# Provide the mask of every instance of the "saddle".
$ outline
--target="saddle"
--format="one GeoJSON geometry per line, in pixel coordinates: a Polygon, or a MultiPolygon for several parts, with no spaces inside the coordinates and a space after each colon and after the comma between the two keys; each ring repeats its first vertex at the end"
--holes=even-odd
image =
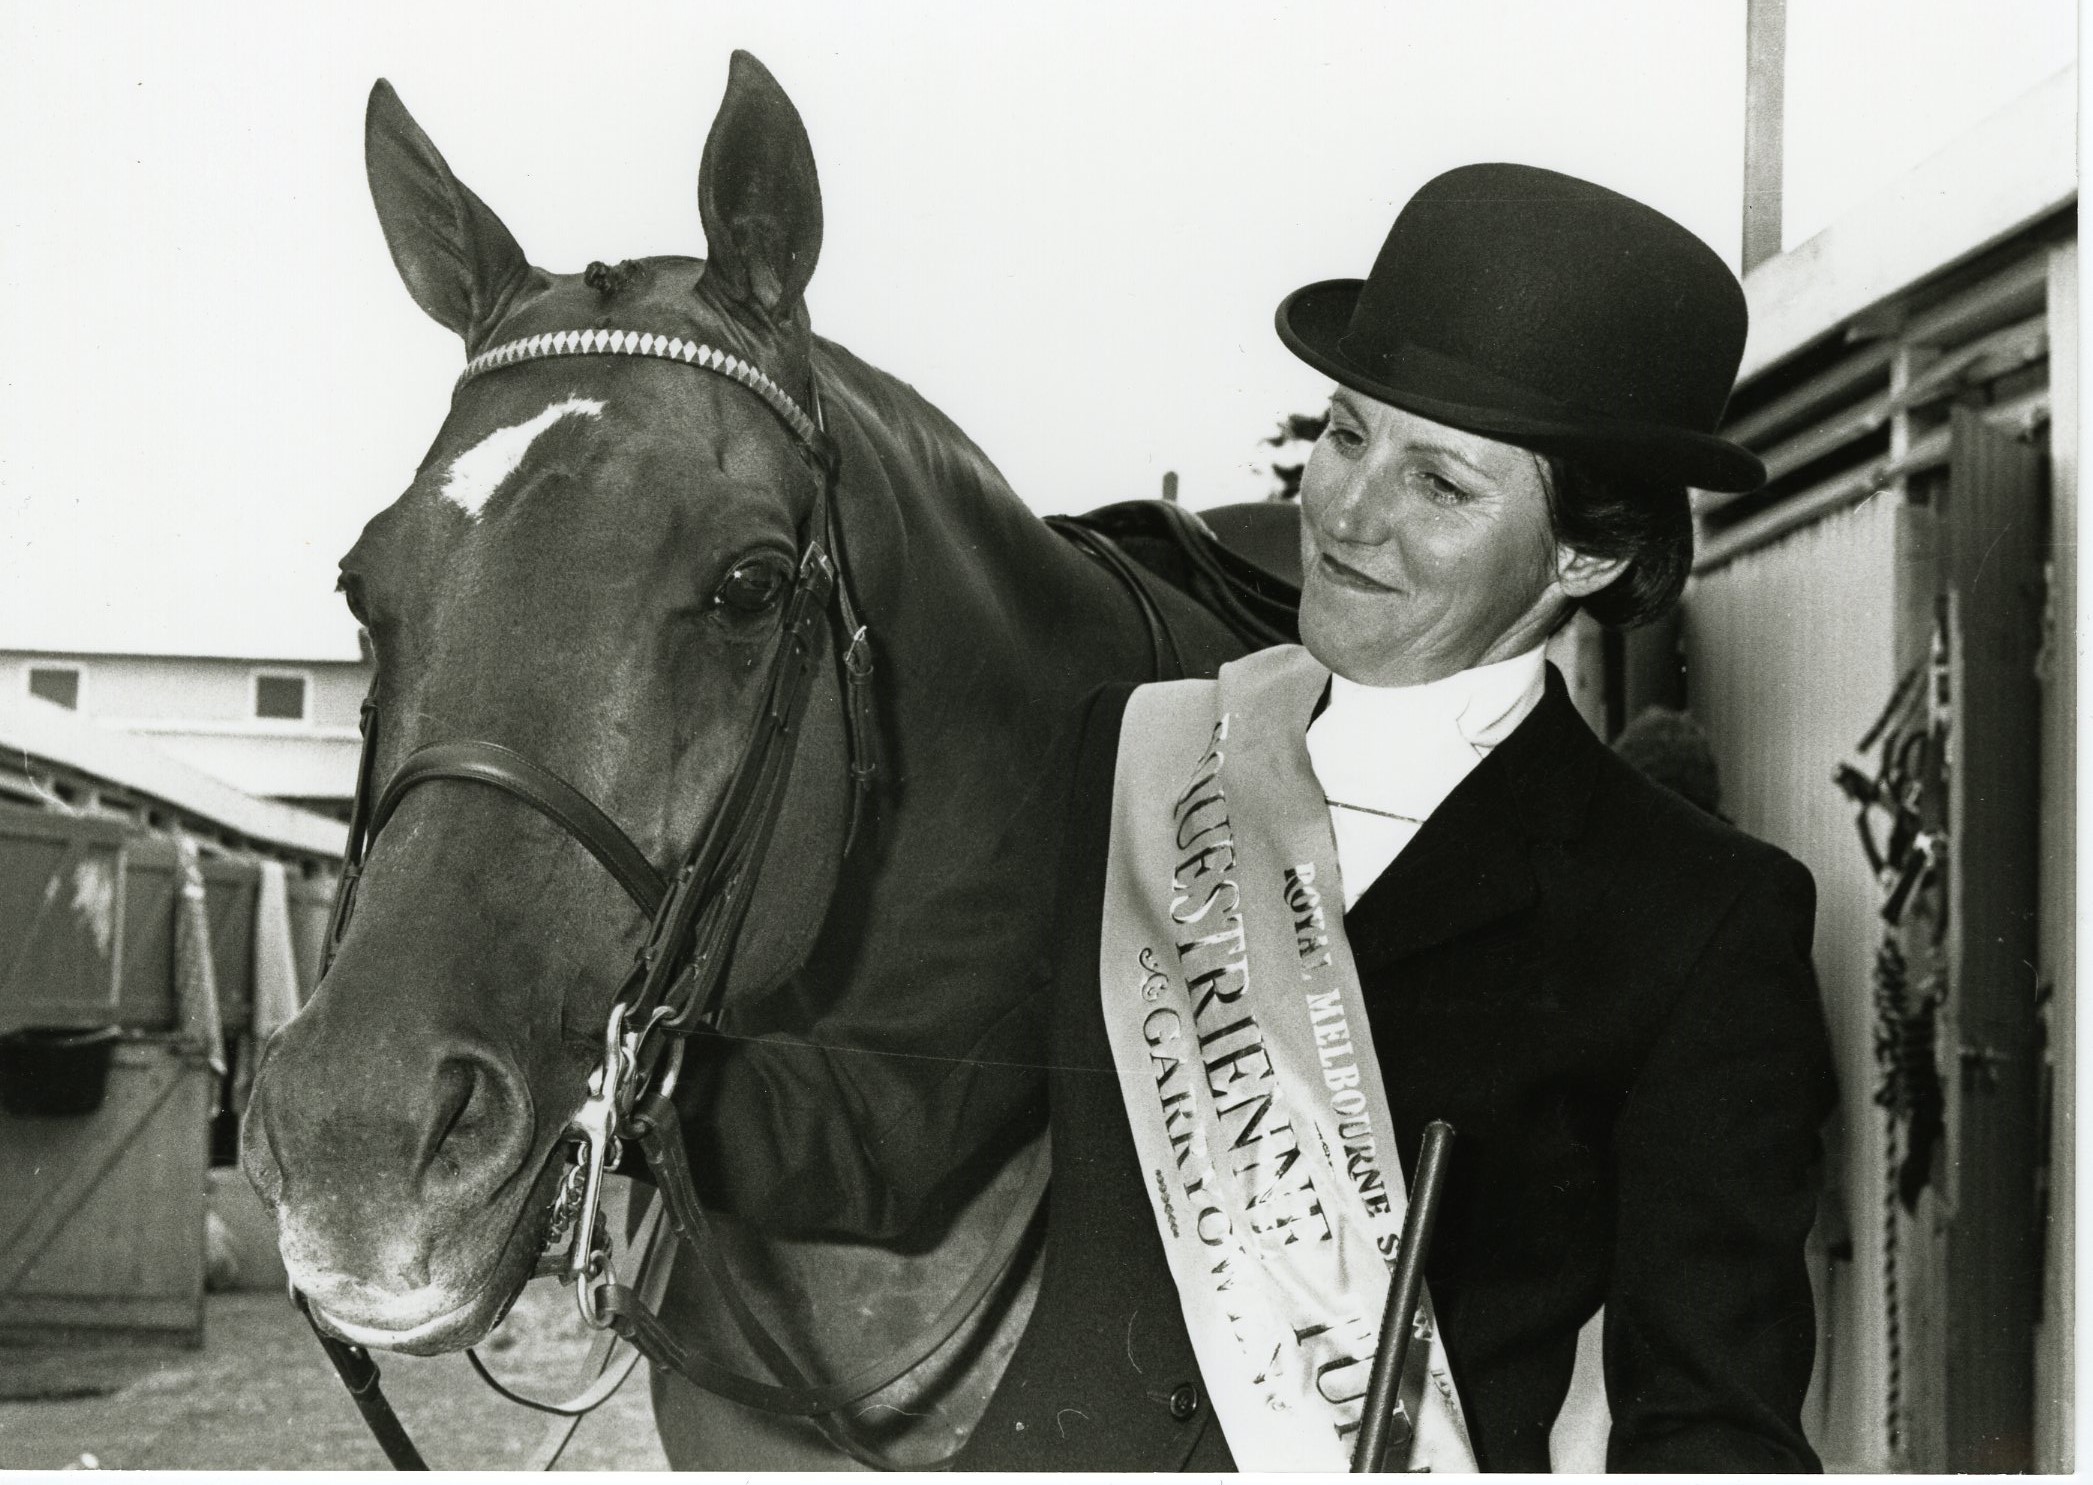
{"type": "Polygon", "coordinates": [[[1137,500],[1108,505],[1082,515],[1048,517],[1046,522],[1065,538],[1115,567],[1128,560],[1144,576],[1179,590],[1221,620],[1248,649],[1298,642],[1298,506],[1272,503],[1225,506],[1209,513],[1212,522],[1178,505],[1160,500],[1137,500]]]}

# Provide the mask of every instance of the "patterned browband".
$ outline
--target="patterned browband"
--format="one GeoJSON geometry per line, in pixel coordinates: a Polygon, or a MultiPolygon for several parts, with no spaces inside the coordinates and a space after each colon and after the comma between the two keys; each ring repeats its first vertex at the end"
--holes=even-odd
{"type": "Polygon", "coordinates": [[[617,329],[593,329],[542,333],[497,345],[471,358],[457,380],[460,386],[481,374],[513,364],[562,356],[585,355],[634,355],[681,362],[731,378],[763,399],[807,446],[817,446],[820,424],[759,368],[730,353],[681,337],[617,329]]]}

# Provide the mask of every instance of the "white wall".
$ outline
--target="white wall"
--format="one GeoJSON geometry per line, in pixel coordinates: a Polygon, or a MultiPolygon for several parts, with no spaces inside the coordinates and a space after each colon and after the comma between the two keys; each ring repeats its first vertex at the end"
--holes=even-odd
{"type": "Polygon", "coordinates": [[[26,697],[30,670],[47,665],[80,669],[79,714],[102,725],[146,738],[173,755],[246,792],[265,796],[346,797],[353,791],[358,710],[370,676],[364,664],[334,662],[260,662],[230,658],[58,654],[0,650],[0,695],[26,697]],[[255,679],[258,674],[299,675],[306,679],[306,717],[296,720],[255,716],[255,679]]]}
{"type": "MultiPolygon", "coordinates": [[[[1819,895],[1813,951],[1838,1073],[1841,1104],[1829,1130],[1824,1192],[1811,1259],[1820,1323],[1816,1373],[1804,1423],[1828,1470],[1877,1471],[1898,1467],[1881,1427],[1891,1367],[1885,1343],[1885,1243],[1880,1113],[1870,1102],[1879,1078],[1873,1052],[1872,964],[1881,936],[1878,889],[1855,834],[1850,806],[1832,782],[1832,767],[1848,757],[1889,694],[1895,677],[1894,628],[1899,506],[1875,500],[1832,516],[1695,580],[1685,604],[1684,638],[1693,714],[1708,730],[1719,770],[1723,808],[1745,831],[1789,850],[1813,873],[1819,895]]],[[[1896,1235],[1905,1248],[1904,1343],[1908,1353],[1920,1347],[1921,1306],[1909,1295],[1914,1225],[1903,1220],[1896,1235]]],[[[1909,1354],[1904,1382],[1907,1446],[1916,1416],[1909,1354]]]]}
{"type": "Polygon", "coordinates": [[[1894,6],[1857,0],[1787,0],[1783,245],[1792,249],[1845,214],[1856,200],[1873,196],[2074,60],[2077,50],[2077,0],[1898,0],[1894,6]]]}

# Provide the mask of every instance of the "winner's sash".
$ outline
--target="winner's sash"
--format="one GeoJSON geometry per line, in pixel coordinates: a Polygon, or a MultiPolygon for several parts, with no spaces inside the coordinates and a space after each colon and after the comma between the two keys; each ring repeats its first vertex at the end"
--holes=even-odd
{"type": "MultiPolygon", "coordinates": [[[[1301,647],[1260,651],[1223,668],[1217,681],[1147,685],[1128,700],[1118,751],[1100,953],[1103,1011],[1148,1191],[1204,1380],[1237,1464],[1258,1471],[1345,1471],[1356,1435],[1407,1200],[1387,1102],[1342,918],[1344,900],[1325,801],[1306,754],[1305,731],[1330,674],[1301,647]]],[[[1427,1303],[1421,1306],[1391,1451],[1413,1469],[1475,1470],[1457,1393],[1427,1303]]]]}

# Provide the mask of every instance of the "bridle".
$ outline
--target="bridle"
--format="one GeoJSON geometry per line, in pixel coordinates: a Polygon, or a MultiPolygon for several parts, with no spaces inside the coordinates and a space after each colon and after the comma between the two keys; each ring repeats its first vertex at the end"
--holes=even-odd
{"type": "MultiPolygon", "coordinates": [[[[785,790],[815,669],[819,629],[832,617],[843,676],[853,796],[845,853],[856,838],[878,770],[871,639],[842,572],[841,536],[834,499],[840,465],[815,389],[811,416],[761,371],[737,356],[682,338],[612,329],[539,334],[488,349],[467,363],[458,386],[506,366],[558,356],[621,354],[667,359],[722,375],[753,391],[784,423],[819,476],[752,735],[721,801],[667,881],[606,812],[554,773],[502,744],[473,740],[430,744],[410,754],[371,804],[372,775],[378,743],[378,709],[367,699],[362,714],[362,749],[345,857],[325,947],[329,960],[345,934],[369,846],[410,789],[440,779],[475,782],[500,789],[552,821],[607,869],[651,922],[649,931],[616,1002],[650,1047],[649,1033],[685,1034],[716,1011],[725,971],[785,790]]],[[[641,1060],[651,1073],[654,1053],[641,1060]]]]}
{"type": "Polygon", "coordinates": [[[812,685],[825,621],[832,622],[843,676],[853,798],[845,854],[854,842],[877,771],[870,636],[842,574],[836,501],[839,461],[815,392],[811,415],[751,362],[693,340],[621,329],[540,334],[492,347],[469,360],[456,386],[515,364],[571,355],[634,355],[673,361],[728,378],[756,394],[786,426],[819,477],[750,738],[718,804],[666,880],[604,809],[550,770],[498,742],[467,740],[430,744],[409,753],[366,811],[380,734],[375,701],[364,704],[357,792],[323,960],[329,963],[346,933],[369,848],[410,790],[438,781],[461,781],[497,788],[551,821],[606,868],[650,922],[609,1013],[603,1056],[570,1129],[584,1144],[574,1268],[584,1318],[602,1323],[593,1305],[591,1236],[604,1171],[615,1162],[615,1145],[648,1093],[673,1091],[685,1036],[716,1018],[733,953],[785,795],[812,685]]]}
{"type": "MultiPolygon", "coordinates": [[[[560,1144],[578,1146],[555,1203],[552,1244],[538,1271],[567,1269],[587,1324],[614,1331],[654,1362],[738,1402],[824,1421],[837,1408],[881,1390],[928,1358],[978,1307],[1032,1226],[1045,1178],[1041,1168],[982,1267],[925,1332],[895,1355],[839,1383],[819,1387],[803,1378],[726,1281],[720,1287],[745,1337],[788,1381],[782,1386],[734,1376],[683,1349],[635,1290],[615,1281],[599,1216],[603,1178],[629,1141],[640,1148],[675,1231],[711,1266],[709,1230],[692,1188],[672,1095],[689,1034],[716,1021],[735,950],[786,794],[826,627],[841,678],[853,800],[842,853],[857,842],[880,770],[870,638],[845,571],[836,499],[840,460],[813,383],[810,414],[760,369],[738,356],[680,336],[601,329],[540,334],[494,346],[469,360],[457,385],[512,365],[572,355],[632,355],[676,362],[727,378],[754,393],[785,424],[819,479],[750,736],[723,796],[666,879],[603,809],[544,766],[501,744],[476,739],[428,744],[411,753],[373,796],[380,717],[374,698],[363,704],[361,753],[345,854],[322,955],[323,974],[344,939],[370,847],[410,790],[442,780],[496,788],[549,820],[609,871],[650,924],[607,1016],[601,1060],[560,1144]],[[555,1252],[571,1233],[571,1250],[562,1261],[555,1252]]],[[[293,1292],[394,1465],[425,1468],[378,1388],[376,1367],[362,1348],[328,1335],[293,1292]]],[[[500,1389],[515,1401],[566,1415],[585,1406],[537,1404],[500,1389]]],[[[831,1440],[863,1459],[853,1442],[830,1431],[831,1440]]],[[[584,1395],[591,1407],[609,1393],[596,1386],[584,1395]]]]}

